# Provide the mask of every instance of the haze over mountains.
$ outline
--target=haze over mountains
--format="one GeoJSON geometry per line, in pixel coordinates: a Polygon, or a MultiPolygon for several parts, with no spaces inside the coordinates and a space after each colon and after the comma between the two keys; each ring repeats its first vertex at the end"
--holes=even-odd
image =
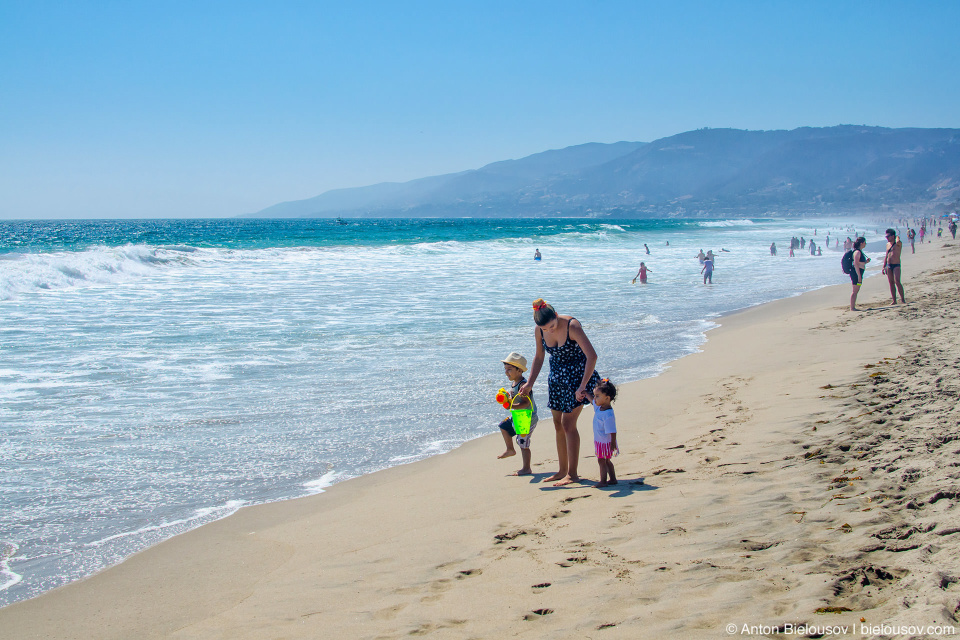
{"type": "Polygon", "coordinates": [[[251,217],[454,217],[573,216],[646,217],[833,213],[870,210],[891,210],[903,205],[950,206],[960,197],[960,129],[887,128],[847,125],[825,128],[800,128],[789,131],[750,131],[730,129],[700,129],[649,142],[590,143],[489,164],[479,169],[419,179],[403,183],[383,183],[366,187],[333,190],[309,199],[280,203],[256,213],[251,217]]]}

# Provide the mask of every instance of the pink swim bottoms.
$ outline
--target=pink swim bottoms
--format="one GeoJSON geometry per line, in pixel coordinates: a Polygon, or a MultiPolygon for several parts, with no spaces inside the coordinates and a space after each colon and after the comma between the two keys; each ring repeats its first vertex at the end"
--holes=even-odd
{"type": "Polygon", "coordinates": [[[595,452],[598,459],[604,459],[608,460],[612,458],[612,453],[611,443],[603,443],[595,441],[595,452]]]}

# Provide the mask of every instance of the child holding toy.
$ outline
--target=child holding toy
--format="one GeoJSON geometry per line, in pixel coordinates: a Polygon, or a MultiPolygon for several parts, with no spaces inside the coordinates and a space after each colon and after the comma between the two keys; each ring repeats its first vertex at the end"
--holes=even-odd
{"type": "Polygon", "coordinates": [[[499,426],[506,445],[506,451],[497,458],[501,459],[517,455],[512,441],[514,437],[521,450],[522,466],[514,475],[532,475],[530,443],[533,431],[538,421],[536,405],[531,395],[525,395],[518,397],[519,390],[527,381],[523,375],[527,370],[527,361],[523,356],[513,351],[503,360],[504,372],[507,378],[511,381],[512,385],[507,395],[509,406],[515,409],[523,409],[532,408],[532,414],[530,430],[528,434],[517,434],[514,428],[512,416],[500,422],[499,426]]]}
{"type": "Polygon", "coordinates": [[[617,394],[617,387],[607,378],[603,378],[595,387],[592,394],[588,392],[587,396],[592,402],[594,409],[594,419],[593,423],[595,450],[600,468],[600,481],[595,486],[599,488],[618,484],[612,459],[613,455],[619,453],[616,436],[616,425],[612,404],[617,394]]]}

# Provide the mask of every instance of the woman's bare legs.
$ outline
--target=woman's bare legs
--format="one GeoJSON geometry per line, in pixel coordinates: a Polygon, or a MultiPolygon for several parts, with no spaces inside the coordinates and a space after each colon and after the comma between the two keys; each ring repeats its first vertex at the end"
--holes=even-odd
{"type": "Polygon", "coordinates": [[[559,463],[559,469],[557,473],[543,480],[544,482],[560,480],[567,475],[567,442],[562,419],[565,414],[555,410],[551,410],[555,429],[556,441],[559,463]]]}
{"type": "MultiPolygon", "coordinates": [[[[569,413],[561,414],[561,424],[565,442],[566,454],[566,473],[559,478],[552,478],[558,480],[554,486],[562,486],[573,483],[579,482],[578,469],[580,442],[580,437],[577,428],[577,421],[584,405],[579,405],[569,413]]],[[[559,453],[559,437],[558,439],[558,455],[559,453]]]]}

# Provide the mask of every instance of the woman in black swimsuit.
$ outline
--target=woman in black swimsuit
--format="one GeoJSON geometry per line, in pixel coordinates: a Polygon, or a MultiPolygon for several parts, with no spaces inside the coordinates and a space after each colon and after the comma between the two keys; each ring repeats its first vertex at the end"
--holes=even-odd
{"type": "Polygon", "coordinates": [[[519,392],[530,393],[542,367],[546,353],[550,353],[550,371],[548,379],[548,405],[551,410],[555,426],[559,465],[559,471],[543,481],[558,481],[555,486],[561,486],[579,481],[578,470],[580,439],[577,427],[577,420],[585,404],[589,402],[585,395],[601,380],[595,369],[597,355],[579,322],[570,316],[558,316],[553,307],[541,299],[533,303],[535,324],[536,354],[530,369],[528,382],[519,392]]]}

